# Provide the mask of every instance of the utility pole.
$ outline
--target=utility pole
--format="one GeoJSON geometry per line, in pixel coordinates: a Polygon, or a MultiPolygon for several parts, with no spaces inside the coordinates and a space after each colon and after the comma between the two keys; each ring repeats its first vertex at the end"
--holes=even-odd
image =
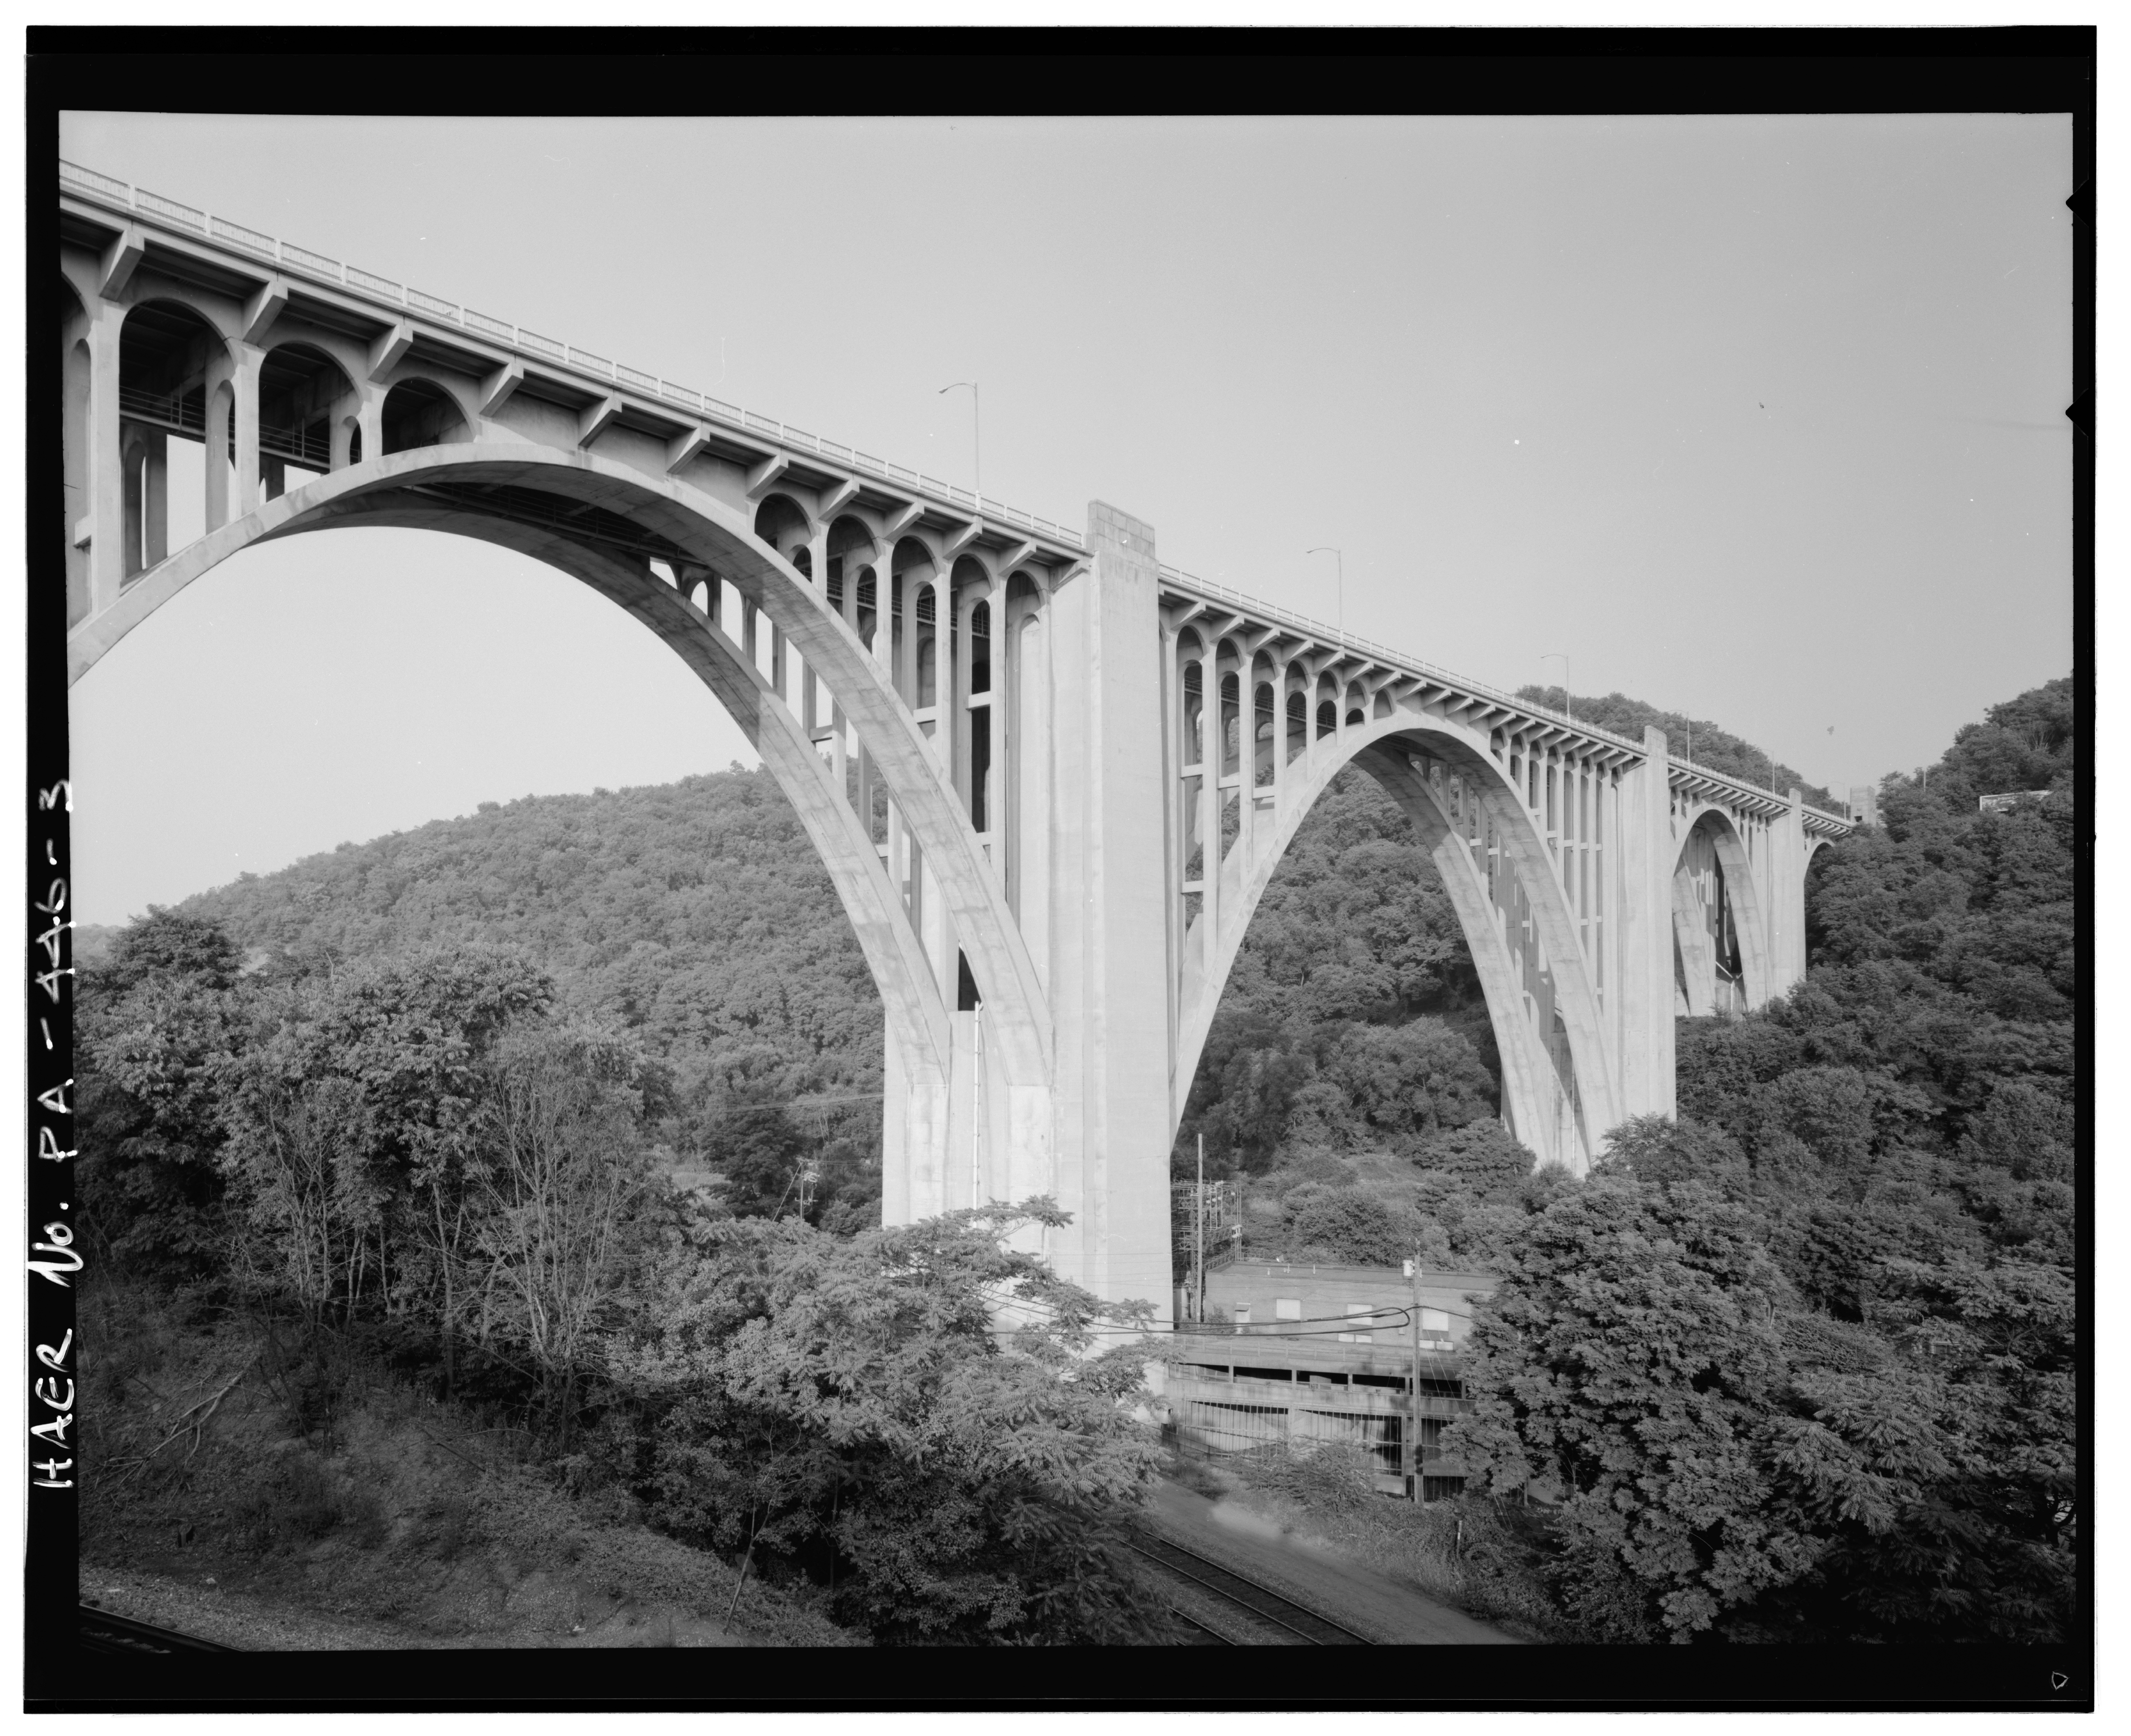
{"type": "Polygon", "coordinates": [[[1205,1211],[1204,1167],[1204,1139],[1202,1132],[1197,1137],[1196,1225],[1195,1243],[1195,1319],[1204,1321],[1205,1294],[1204,1225],[1205,1211]]]}
{"type": "Polygon", "coordinates": [[[1344,652],[1343,618],[1343,553],[1340,548],[1331,545],[1319,545],[1304,551],[1307,553],[1331,552],[1335,554],[1337,583],[1337,632],[1341,650],[1344,652]]]}
{"type": "Polygon", "coordinates": [[[1414,1257],[1405,1263],[1406,1273],[1412,1281],[1410,1313],[1412,1369],[1412,1401],[1410,1421],[1410,1448],[1411,1464],[1410,1499],[1416,1504],[1420,1504],[1422,1485],[1421,1416],[1420,1385],[1420,1304],[1421,1257],[1418,1248],[1414,1257]]]}
{"type": "Polygon", "coordinates": [[[1570,692],[1570,661],[1566,653],[1543,654],[1542,661],[1559,659],[1564,664],[1564,715],[1573,722],[1573,698],[1570,692]]]}
{"type": "Polygon", "coordinates": [[[981,499],[980,394],[978,381],[958,381],[940,390],[938,396],[965,386],[973,393],[973,492],[981,499]]]}

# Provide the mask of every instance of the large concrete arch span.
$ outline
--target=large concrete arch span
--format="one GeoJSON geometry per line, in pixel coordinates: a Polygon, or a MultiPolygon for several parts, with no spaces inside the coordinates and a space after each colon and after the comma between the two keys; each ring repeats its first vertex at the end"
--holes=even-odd
{"type": "Polygon", "coordinates": [[[1266,880],[1326,782],[1348,763],[1369,770],[1401,801],[1436,858],[1475,953],[1504,1058],[1509,1118],[1544,1158],[1580,1168],[1617,1119],[1671,1110],[1677,936],[1738,936],[1746,995],[1778,995],[1803,971],[1803,875],[1809,849],[1849,822],[1669,755],[1658,731],[1631,741],[1160,564],[1152,526],[1099,502],[1071,529],[69,163],[60,172],[60,429],[67,507],[48,581],[65,588],[72,677],[199,576],[250,544],[351,524],[423,527],[506,545],[572,574],[639,618],[699,674],[754,740],[828,867],[886,1005],[884,1213],[898,1222],[983,1201],[1050,1192],[1073,1218],[1039,1243],[1059,1269],[1105,1297],[1169,1302],[1169,1147],[1216,1000],[1266,880]],[[202,535],[171,547],[170,440],[203,446],[202,535]]]}

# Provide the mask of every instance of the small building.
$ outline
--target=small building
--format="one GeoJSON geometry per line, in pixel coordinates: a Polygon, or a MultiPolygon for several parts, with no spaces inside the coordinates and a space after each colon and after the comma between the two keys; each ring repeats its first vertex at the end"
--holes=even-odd
{"type": "Polygon", "coordinates": [[[1847,800],[1848,816],[1853,822],[1864,827],[1878,827],[1880,821],[1877,786],[1871,784],[1861,784],[1851,787],[1847,800]]]}
{"type": "Polygon", "coordinates": [[[2023,801],[2039,801],[2047,798],[2051,792],[2046,789],[1983,794],[1978,797],[1978,812],[1982,813],[2001,813],[2011,811],[2023,801]]]}
{"type": "Polygon", "coordinates": [[[1239,1260],[1207,1276],[1205,1321],[1180,1321],[1177,1334],[1191,1340],[1188,1352],[1163,1371],[1163,1393],[1180,1445],[1211,1455],[1289,1446],[1298,1442],[1345,1439],[1366,1446],[1378,1460],[1377,1486],[1383,1493],[1410,1496],[1417,1474],[1423,1500],[1458,1491],[1463,1468],[1444,1457],[1442,1425],[1470,1408],[1463,1393],[1462,1346],[1470,1331],[1472,1302],[1493,1292],[1493,1278],[1474,1272],[1423,1272],[1420,1287],[1420,1353],[1416,1360],[1413,1325],[1414,1283],[1396,1268],[1239,1260]]]}

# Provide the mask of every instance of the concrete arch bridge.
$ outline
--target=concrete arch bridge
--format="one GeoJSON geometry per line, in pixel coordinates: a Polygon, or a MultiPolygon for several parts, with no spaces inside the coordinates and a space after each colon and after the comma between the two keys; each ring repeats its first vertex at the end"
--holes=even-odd
{"type": "Polygon", "coordinates": [[[703,679],[759,748],[826,866],[880,990],[887,1020],[884,1212],[897,1221],[994,1198],[1053,1193],[1074,1219],[1042,1244],[1059,1268],[1100,1294],[1169,1304],[1168,1153],[1220,990],[1266,883],[1318,794],[1350,763],[1384,784],[1434,852],[1478,965],[1502,1059],[1505,1119],[1542,1159],[1582,1169],[1618,1120],[1674,1108],[1673,1017],[1764,1003],[1803,974],[1803,883],[1810,852],[1849,822],[1671,756],[1659,731],[1632,741],[1161,565],[1151,526],[1100,503],[1070,529],[72,164],[60,179],[69,679],[195,579],[251,544],[347,525],[424,527],[500,544],[567,572],[639,620],[703,679]],[[203,448],[199,511],[172,514],[170,442],[203,448]],[[204,527],[173,547],[174,521],[204,527]]]}

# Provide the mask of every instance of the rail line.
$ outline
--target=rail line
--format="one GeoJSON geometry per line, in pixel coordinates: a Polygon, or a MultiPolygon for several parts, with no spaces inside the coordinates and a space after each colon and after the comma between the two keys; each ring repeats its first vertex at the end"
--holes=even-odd
{"type": "Polygon", "coordinates": [[[169,1657],[193,1652],[230,1652],[240,1649],[138,1621],[81,1603],[78,1606],[77,1633],[80,1648],[93,1654],[169,1657]]]}
{"type": "MultiPolygon", "coordinates": [[[[1130,1547],[1138,1554],[1216,1597],[1296,1636],[1303,1642],[1319,1645],[1372,1644],[1365,1637],[1259,1582],[1173,1542],[1142,1532],[1130,1547]]],[[[1191,1625],[1213,1631],[1204,1623],[1185,1615],[1191,1625]]]]}

